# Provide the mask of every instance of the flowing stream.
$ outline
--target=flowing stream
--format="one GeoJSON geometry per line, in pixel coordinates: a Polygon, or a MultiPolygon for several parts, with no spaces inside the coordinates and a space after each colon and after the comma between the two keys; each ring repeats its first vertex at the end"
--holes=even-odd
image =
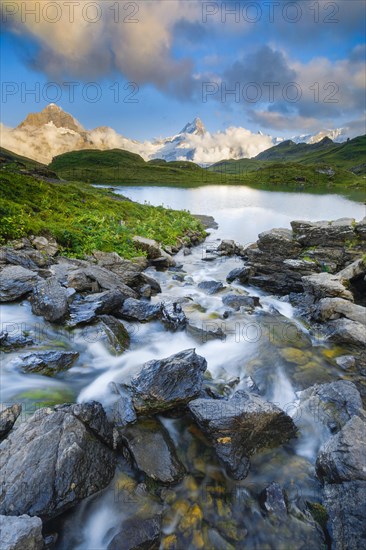
{"type": "MultiPolygon", "coordinates": [[[[45,348],[78,350],[81,356],[70,370],[51,379],[43,376],[20,374],[10,366],[15,353],[6,354],[2,362],[0,385],[2,402],[20,401],[25,404],[23,414],[31,414],[37,406],[73,401],[98,400],[107,407],[117,398],[111,389],[111,382],[127,382],[147,360],[165,357],[188,348],[195,348],[208,362],[207,384],[228,394],[254,384],[266,399],[277,404],[293,417],[300,429],[299,438],[282,447],[259,453],[252,458],[250,475],[241,482],[233,482],[226,475],[211,451],[187,418],[162,418],[189,473],[181,484],[166,491],[168,504],[163,521],[165,537],[176,535],[179,549],[185,547],[186,532],[180,543],[179,510],[197,503],[202,511],[205,524],[218,531],[237,548],[290,548],[267,527],[260,514],[257,496],[270,482],[277,481],[285,488],[292,503],[300,507],[306,501],[319,502],[320,489],[314,473],[314,462],[318,448],[326,436],[325,429],[312,412],[300,409],[297,392],[314,384],[330,381],[342,376],[333,359],[340,351],[327,346],[321,338],[309,340],[307,329],[298,319],[296,310],[287,302],[254,289],[226,282],[227,273],[243,264],[238,258],[220,258],[211,262],[205,261],[207,247],[214,246],[218,239],[229,238],[243,244],[255,241],[259,232],[276,227],[288,227],[292,219],[336,219],[342,217],[362,218],[365,214],[363,205],[341,196],[259,191],[242,187],[215,186],[193,189],[150,187],[123,187],[118,191],[134,200],[190,210],[195,213],[214,215],[220,227],[211,231],[206,243],[195,248],[190,256],[177,255],[176,260],[181,269],[161,272],[149,268],[149,274],[159,280],[163,292],[152,301],[179,299],[188,319],[205,330],[222,329],[226,338],[205,341],[205,337],[194,337],[186,332],[168,333],[159,321],[145,324],[125,323],[131,335],[131,348],[119,357],[113,356],[92,328],[69,331],[58,328],[33,315],[27,301],[1,307],[1,322],[8,332],[29,334],[45,348]],[[222,296],[234,289],[260,297],[262,307],[252,314],[237,312],[226,318],[222,296]],[[209,295],[197,287],[204,280],[220,281],[226,286],[219,294],[209,295]]],[[[55,529],[60,532],[57,548],[61,550],[105,550],[124,518],[139,510],[157,506],[150,492],[135,492],[133,498],[126,498],[128,483],[135,488],[140,481],[122,465],[109,488],[87,500],[54,522],[55,529]]],[[[193,521],[186,529],[190,532],[190,549],[207,547],[202,529],[193,521]]]]}

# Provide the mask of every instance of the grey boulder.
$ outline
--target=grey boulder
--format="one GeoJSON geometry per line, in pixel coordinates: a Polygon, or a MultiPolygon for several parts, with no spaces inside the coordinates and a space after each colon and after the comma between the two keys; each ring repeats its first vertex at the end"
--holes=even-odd
{"type": "Polygon", "coordinates": [[[296,435],[296,427],[291,418],[281,409],[257,396],[243,391],[238,391],[229,400],[223,399],[219,400],[201,398],[190,402],[189,409],[193,417],[201,429],[208,437],[212,443],[220,460],[225,466],[229,474],[235,479],[243,479],[247,476],[250,465],[249,457],[260,449],[281,445],[296,435]]]}
{"type": "Polygon", "coordinates": [[[204,358],[196,354],[195,349],[189,349],[160,360],[153,360],[145,363],[140,372],[131,379],[131,387],[133,404],[137,412],[141,414],[154,414],[185,405],[191,400],[198,396],[201,390],[203,382],[203,375],[207,367],[207,363],[204,358]]]}
{"type": "Polygon", "coordinates": [[[22,409],[22,405],[17,403],[10,406],[0,410],[0,438],[2,438],[9,433],[16,421],[21,413],[22,409]]]}
{"type": "Polygon", "coordinates": [[[23,423],[4,440],[0,446],[0,475],[3,482],[3,489],[0,498],[0,513],[6,515],[16,515],[27,514],[47,520],[56,516],[75,505],[79,501],[99,491],[108,485],[113,477],[115,469],[115,455],[108,445],[112,443],[112,429],[107,420],[102,406],[98,403],[93,402],[80,405],[72,405],[41,409],[23,423]]]}
{"type": "Polygon", "coordinates": [[[143,300],[138,300],[133,298],[129,298],[124,301],[123,305],[116,314],[117,316],[130,321],[148,322],[154,320],[158,319],[161,315],[161,303],[153,304],[147,301],[143,300]]]}
{"type": "Polygon", "coordinates": [[[319,477],[329,483],[340,483],[344,481],[352,481],[359,480],[366,481],[366,424],[365,417],[354,416],[339,432],[330,438],[324,443],[319,452],[316,463],[317,473],[319,477]]]}
{"type": "Polygon", "coordinates": [[[107,345],[115,355],[119,355],[123,353],[129,347],[130,343],[130,336],[127,330],[122,322],[114,317],[110,315],[101,315],[99,319],[100,319],[100,323],[98,327],[103,333],[102,338],[106,343],[107,345]]]}
{"type": "Polygon", "coordinates": [[[324,298],[319,301],[315,315],[315,318],[321,321],[325,321],[337,319],[343,317],[362,324],[366,325],[366,308],[360,305],[355,304],[342,298],[324,298]]]}
{"type": "Polygon", "coordinates": [[[366,536],[366,481],[350,481],[339,484],[326,484],[324,491],[324,499],[323,503],[328,513],[328,517],[327,528],[332,540],[332,550],[359,550],[365,546],[366,536]]]}
{"type": "Polygon", "coordinates": [[[111,314],[115,313],[119,309],[120,309],[125,299],[124,294],[118,290],[112,290],[89,295],[85,297],[77,297],[70,306],[70,317],[68,324],[71,328],[80,325],[84,325],[95,321],[98,315],[111,314]]]}
{"type": "Polygon", "coordinates": [[[44,541],[42,535],[42,522],[40,518],[36,517],[31,517],[27,515],[15,516],[8,515],[10,516],[0,515],[0,538],[1,550],[42,550],[44,547],[44,541]]]}
{"type": "Polygon", "coordinates": [[[35,272],[20,266],[5,266],[0,273],[0,302],[10,302],[21,298],[32,291],[34,286],[38,279],[38,275],[35,272]]]}
{"type": "Polygon", "coordinates": [[[185,328],[187,321],[187,319],[180,303],[174,302],[166,302],[168,301],[162,303],[161,310],[161,319],[164,325],[169,329],[175,331],[185,328]]]}
{"type": "Polygon", "coordinates": [[[185,468],[178,458],[174,444],[169,434],[160,421],[154,418],[141,419],[136,423],[128,425],[122,432],[122,439],[130,452],[138,469],[144,472],[147,476],[164,484],[169,484],[178,483],[183,477],[185,473],[185,468]]]}
{"type": "Polygon", "coordinates": [[[64,320],[68,313],[68,293],[66,288],[61,285],[55,277],[52,277],[48,279],[41,281],[35,285],[31,299],[33,313],[44,317],[47,321],[54,322],[60,322],[64,320]]]}
{"type": "Polygon", "coordinates": [[[363,407],[361,397],[356,387],[351,381],[339,380],[327,384],[315,385],[301,392],[300,397],[301,408],[309,413],[312,417],[314,422],[320,422],[329,428],[331,432],[339,431],[353,416],[360,415],[363,407]]]}
{"type": "Polygon", "coordinates": [[[227,282],[231,283],[235,281],[236,280],[245,285],[248,281],[249,276],[251,271],[250,267],[245,266],[241,268],[236,268],[229,272],[229,273],[226,278],[227,282]]]}

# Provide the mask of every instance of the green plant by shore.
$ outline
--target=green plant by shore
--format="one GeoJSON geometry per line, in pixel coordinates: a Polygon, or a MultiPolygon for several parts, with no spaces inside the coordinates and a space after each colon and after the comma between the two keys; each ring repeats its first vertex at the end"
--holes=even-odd
{"type": "Polygon", "coordinates": [[[164,245],[175,245],[178,239],[183,237],[189,232],[197,232],[203,235],[203,229],[199,222],[186,211],[176,211],[160,207],[139,204],[114,194],[108,189],[97,189],[88,184],[44,181],[30,176],[11,172],[2,171],[0,175],[0,192],[2,199],[0,203],[0,243],[32,234],[53,237],[57,240],[65,254],[80,257],[89,254],[94,250],[100,250],[108,252],[115,251],[127,259],[142,254],[136,250],[132,240],[134,235],[155,239],[164,245]]]}

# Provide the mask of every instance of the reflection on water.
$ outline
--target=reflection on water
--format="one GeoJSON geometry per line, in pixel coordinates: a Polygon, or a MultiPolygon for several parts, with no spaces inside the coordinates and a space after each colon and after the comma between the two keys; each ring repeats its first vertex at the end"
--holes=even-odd
{"type": "MultiPolygon", "coordinates": [[[[287,192],[277,192],[261,190],[243,186],[235,186],[215,185],[189,189],[166,187],[124,187],[116,187],[115,191],[139,202],[148,202],[154,205],[163,205],[178,209],[185,209],[198,214],[212,215],[219,224],[219,230],[213,234],[221,238],[233,239],[238,242],[244,244],[256,241],[258,234],[263,231],[276,227],[290,227],[290,221],[297,219],[316,220],[328,220],[346,217],[352,217],[358,220],[365,216],[365,206],[340,195],[287,192]]],[[[365,201],[365,196],[364,192],[357,192],[356,200],[365,201]]]]}

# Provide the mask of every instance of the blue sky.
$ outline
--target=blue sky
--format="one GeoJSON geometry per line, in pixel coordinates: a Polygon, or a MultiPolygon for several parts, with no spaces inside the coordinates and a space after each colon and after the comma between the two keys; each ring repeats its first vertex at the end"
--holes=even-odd
{"type": "Polygon", "coordinates": [[[211,132],[223,130],[229,126],[242,126],[252,131],[287,136],[347,125],[355,136],[364,132],[365,92],[365,3],[360,0],[308,1],[209,2],[190,0],[161,0],[133,2],[101,0],[97,2],[78,1],[72,18],[66,2],[59,0],[57,13],[48,0],[22,2],[1,0],[3,28],[1,39],[1,70],[2,78],[1,121],[8,126],[16,126],[31,112],[39,111],[52,100],[71,113],[88,129],[107,124],[128,137],[141,140],[174,134],[197,115],[211,132]],[[37,22],[34,14],[24,12],[24,5],[41,5],[37,22]]]}

